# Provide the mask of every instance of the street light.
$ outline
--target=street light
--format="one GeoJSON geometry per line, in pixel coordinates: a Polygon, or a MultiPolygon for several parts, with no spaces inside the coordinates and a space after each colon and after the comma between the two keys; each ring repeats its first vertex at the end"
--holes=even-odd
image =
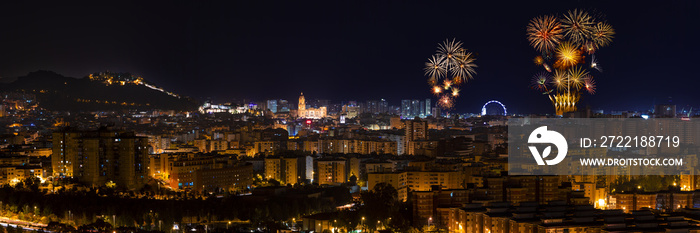
{"type": "Polygon", "coordinates": [[[361,223],[362,229],[364,229],[364,223],[365,217],[362,217],[361,220],[362,220],[361,223]]]}

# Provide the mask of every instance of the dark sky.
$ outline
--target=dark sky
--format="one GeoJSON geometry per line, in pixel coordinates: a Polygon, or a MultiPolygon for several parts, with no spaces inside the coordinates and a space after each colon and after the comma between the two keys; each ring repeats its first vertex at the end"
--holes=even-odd
{"type": "Polygon", "coordinates": [[[224,1],[217,3],[206,1],[130,3],[113,3],[66,4],[62,1],[47,3],[33,2],[29,5],[0,5],[0,77],[18,77],[35,70],[51,70],[71,77],[83,77],[89,73],[107,70],[134,73],[177,93],[222,101],[243,97],[255,99],[283,98],[295,101],[301,91],[311,99],[358,100],[385,98],[396,106],[402,98],[428,98],[430,94],[422,69],[424,63],[434,52],[438,43],[448,38],[460,39],[466,48],[477,54],[477,76],[464,87],[455,112],[477,112],[484,103],[492,99],[501,100],[512,112],[552,112],[551,106],[546,97],[529,88],[530,78],[540,70],[531,63],[536,53],[528,44],[524,30],[530,19],[541,14],[563,13],[570,9],[581,8],[604,15],[617,33],[612,45],[601,50],[596,55],[605,73],[595,75],[598,86],[597,95],[586,95],[580,105],[590,104],[594,109],[643,109],[672,97],[679,109],[688,105],[700,107],[700,77],[697,72],[699,63],[700,6],[698,1],[656,1],[647,3],[635,1],[514,1],[436,1],[224,1]]]}

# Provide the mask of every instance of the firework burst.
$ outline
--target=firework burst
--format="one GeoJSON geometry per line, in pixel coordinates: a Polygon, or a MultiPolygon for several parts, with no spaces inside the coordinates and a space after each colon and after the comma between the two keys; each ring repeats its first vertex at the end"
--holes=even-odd
{"type": "Polygon", "coordinates": [[[544,58],[541,56],[536,56],[533,60],[533,62],[537,65],[543,65],[544,63],[544,58]]]}
{"type": "Polygon", "coordinates": [[[442,96],[438,101],[438,106],[442,107],[444,109],[450,109],[454,107],[454,103],[453,98],[452,98],[448,95],[444,95],[446,96],[442,96]]]}
{"type": "Polygon", "coordinates": [[[573,42],[581,44],[590,37],[592,32],[594,23],[592,18],[587,12],[580,10],[576,9],[571,11],[564,15],[563,19],[561,21],[562,26],[565,36],[569,37],[573,42]]]}
{"type": "Polygon", "coordinates": [[[567,84],[567,76],[565,72],[559,70],[555,71],[555,72],[553,77],[551,83],[557,90],[561,91],[566,90],[567,84]]]}
{"type": "Polygon", "coordinates": [[[601,48],[610,45],[615,34],[614,28],[604,20],[593,16],[584,11],[576,9],[558,17],[554,16],[539,16],[532,19],[528,25],[526,36],[531,45],[539,54],[534,58],[534,63],[541,66],[546,70],[534,76],[531,81],[531,88],[541,92],[548,96],[554,107],[557,115],[577,110],[576,106],[583,93],[596,94],[596,83],[589,71],[594,69],[603,72],[594,54],[601,48]],[[586,55],[591,55],[590,65],[585,64],[586,55]]]}
{"type": "Polygon", "coordinates": [[[587,76],[584,80],[584,88],[588,93],[592,95],[595,94],[596,90],[596,85],[595,81],[592,76],[587,76]]]}
{"type": "Polygon", "coordinates": [[[561,41],[563,37],[562,32],[562,28],[556,17],[547,15],[549,16],[540,16],[535,18],[531,20],[527,28],[528,39],[531,45],[537,50],[542,53],[547,53],[551,51],[556,48],[557,44],[561,41]]]}
{"type": "Polygon", "coordinates": [[[452,39],[439,44],[436,53],[425,64],[424,72],[428,78],[428,82],[431,86],[431,92],[438,97],[438,106],[444,109],[449,109],[454,106],[454,102],[460,91],[459,86],[469,80],[473,78],[476,73],[474,69],[478,66],[473,62],[476,60],[473,54],[462,47],[462,42],[452,39]],[[439,80],[444,78],[440,84],[439,80]]]}
{"type": "Polygon", "coordinates": [[[450,71],[453,75],[453,79],[455,83],[461,83],[465,82],[470,79],[473,79],[473,74],[476,73],[474,68],[478,66],[472,62],[476,61],[471,52],[468,52],[463,55],[461,59],[458,60],[456,65],[450,68],[450,71]]]}
{"type": "Polygon", "coordinates": [[[534,76],[531,81],[531,87],[536,90],[545,92],[548,91],[548,86],[546,86],[550,83],[551,77],[548,72],[540,72],[540,73],[534,76]]]}
{"type": "Polygon", "coordinates": [[[588,71],[579,66],[568,70],[567,79],[567,83],[568,81],[569,88],[573,88],[577,91],[581,89],[583,86],[585,77],[588,75],[588,71]]]}
{"type": "Polygon", "coordinates": [[[425,69],[424,67],[425,75],[427,76],[432,80],[437,80],[439,79],[446,74],[446,69],[443,64],[444,60],[443,58],[437,55],[433,55],[425,64],[425,69]]]}
{"type": "Polygon", "coordinates": [[[433,86],[433,93],[436,95],[440,95],[438,94],[442,93],[442,88],[438,86],[433,86]]]}
{"type": "Polygon", "coordinates": [[[564,69],[570,67],[577,65],[581,61],[582,57],[581,52],[577,47],[577,46],[569,42],[565,42],[560,44],[557,50],[556,54],[557,60],[555,64],[555,67],[564,69]]]}
{"type": "Polygon", "coordinates": [[[601,22],[599,22],[593,27],[591,39],[593,43],[592,44],[597,48],[603,47],[608,45],[611,43],[615,33],[613,28],[609,24],[601,22]]]}
{"type": "Polygon", "coordinates": [[[596,58],[595,59],[595,55],[592,55],[591,58],[591,63],[590,67],[593,69],[597,70],[599,72],[603,72],[602,67],[601,68],[596,58]]]}
{"type": "Polygon", "coordinates": [[[461,59],[464,55],[464,50],[462,47],[462,42],[454,40],[446,40],[441,44],[439,44],[437,51],[437,55],[441,57],[445,60],[447,66],[447,70],[448,70],[457,64],[461,59]]]}
{"type": "Polygon", "coordinates": [[[443,86],[445,90],[449,90],[452,86],[452,82],[450,80],[446,80],[443,82],[443,86]]]}

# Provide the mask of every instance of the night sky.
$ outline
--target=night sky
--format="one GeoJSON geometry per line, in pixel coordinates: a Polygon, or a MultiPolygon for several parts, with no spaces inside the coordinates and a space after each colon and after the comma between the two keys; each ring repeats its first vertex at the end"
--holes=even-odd
{"type": "Polygon", "coordinates": [[[225,101],[235,98],[265,99],[280,98],[295,101],[301,91],[310,99],[330,99],[335,102],[346,100],[386,99],[397,106],[401,99],[432,97],[423,72],[424,63],[434,52],[438,43],[450,38],[461,40],[466,48],[477,54],[477,76],[463,88],[454,112],[477,112],[484,103],[493,99],[503,102],[513,113],[553,113],[551,105],[546,97],[529,88],[530,78],[541,70],[531,62],[536,53],[526,40],[525,29],[530,19],[541,14],[565,13],[569,9],[580,8],[605,16],[616,32],[614,42],[595,55],[605,72],[595,75],[598,87],[596,96],[585,95],[579,106],[589,105],[594,109],[617,110],[642,110],[651,108],[653,103],[666,103],[670,96],[679,109],[689,106],[700,107],[700,77],[697,72],[700,52],[700,3],[696,1],[621,2],[617,1],[518,1],[511,3],[500,1],[320,1],[229,1],[219,4],[207,1],[131,3],[108,5],[101,3],[59,5],[62,1],[50,3],[33,2],[29,5],[0,4],[0,77],[9,78],[26,75],[30,71],[51,70],[70,77],[83,77],[90,73],[103,71],[130,72],[175,92],[198,98],[225,101]]]}

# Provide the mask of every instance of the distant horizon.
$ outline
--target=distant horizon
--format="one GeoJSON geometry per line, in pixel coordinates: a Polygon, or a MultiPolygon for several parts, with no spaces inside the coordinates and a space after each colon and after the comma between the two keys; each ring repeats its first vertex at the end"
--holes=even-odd
{"type": "MultiPolygon", "coordinates": [[[[273,97],[261,99],[242,97],[244,98],[222,98],[208,97],[188,96],[202,103],[208,101],[212,101],[213,104],[219,104],[230,103],[238,101],[248,101],[248,103],[257,102],[264,102],[268,100],[286,100],[291,102],[289,104],[296,103],[299,96],[297,95],[290,98],[279,97],[273,97]]],[[[369,101],[377,101],[384,99],[388,102],[390,106],[401,107],[401,100],[424,100],[428,98],[410,98],[392,99],[388,98],[366,99],[336,99],[310,96],[307,94],[303,94],[310,100],[328,100],[333,104],[344,103],[354,101],[359,103],[369,101]]],[[[130,72],[118,71],[102,71],[90,73],[80,77],[72,77],[50,70],[36,70],[20,76],[9,79],[4,77],[0,79],[0,84],[7,84],[15,81],[19,78],[28,76],[30,73],[46,71],[47,72],[52,72],[67,78],[80,79],[86,78],[91,74],[107,72],[114,73],[128,73],[137,77],[141,77],[150,82],[153,82],[146,77],[140,76],[130,72]]],[[[653,110],[653,106],[656,104],[674,104],[678,106],[677,108],[679,112],[685,107],[691,107],[688,105],[681,105],[671,102],[662,102],[649,103],[648,109],[643,109],[640,107],[627,109],[621,108],[601,108],[591,107],[591,111],[603,110],[606,114],[610,112],[622,112],[626,111],[635,112],[645,112],[653,110]]],[[[506,103],[502,103],[509,108],[509,113],[518,114],[554,114],[547,112],[523,112],[518,110],[517,106],[510,106],[506,103]]],[[[446,112],[451,112],[459,114],[478,114],[481,110],[481,106],[473,111],[458,111],[458,109],[451,109],[446,112]]],[[[427,97],[430,99],[435,103],[436,99],[433,97],[427,97]]],[[[582,106],[578,108],[586,108],[586,104],[582,106]]],[[[302,90],[298,93],[306,92],[302,90]]],[[[160,86],[160,84],[156,83],[154,84],[160,86]]],[[[695,106],[700,106],[699,104],[695,106]]]]}

